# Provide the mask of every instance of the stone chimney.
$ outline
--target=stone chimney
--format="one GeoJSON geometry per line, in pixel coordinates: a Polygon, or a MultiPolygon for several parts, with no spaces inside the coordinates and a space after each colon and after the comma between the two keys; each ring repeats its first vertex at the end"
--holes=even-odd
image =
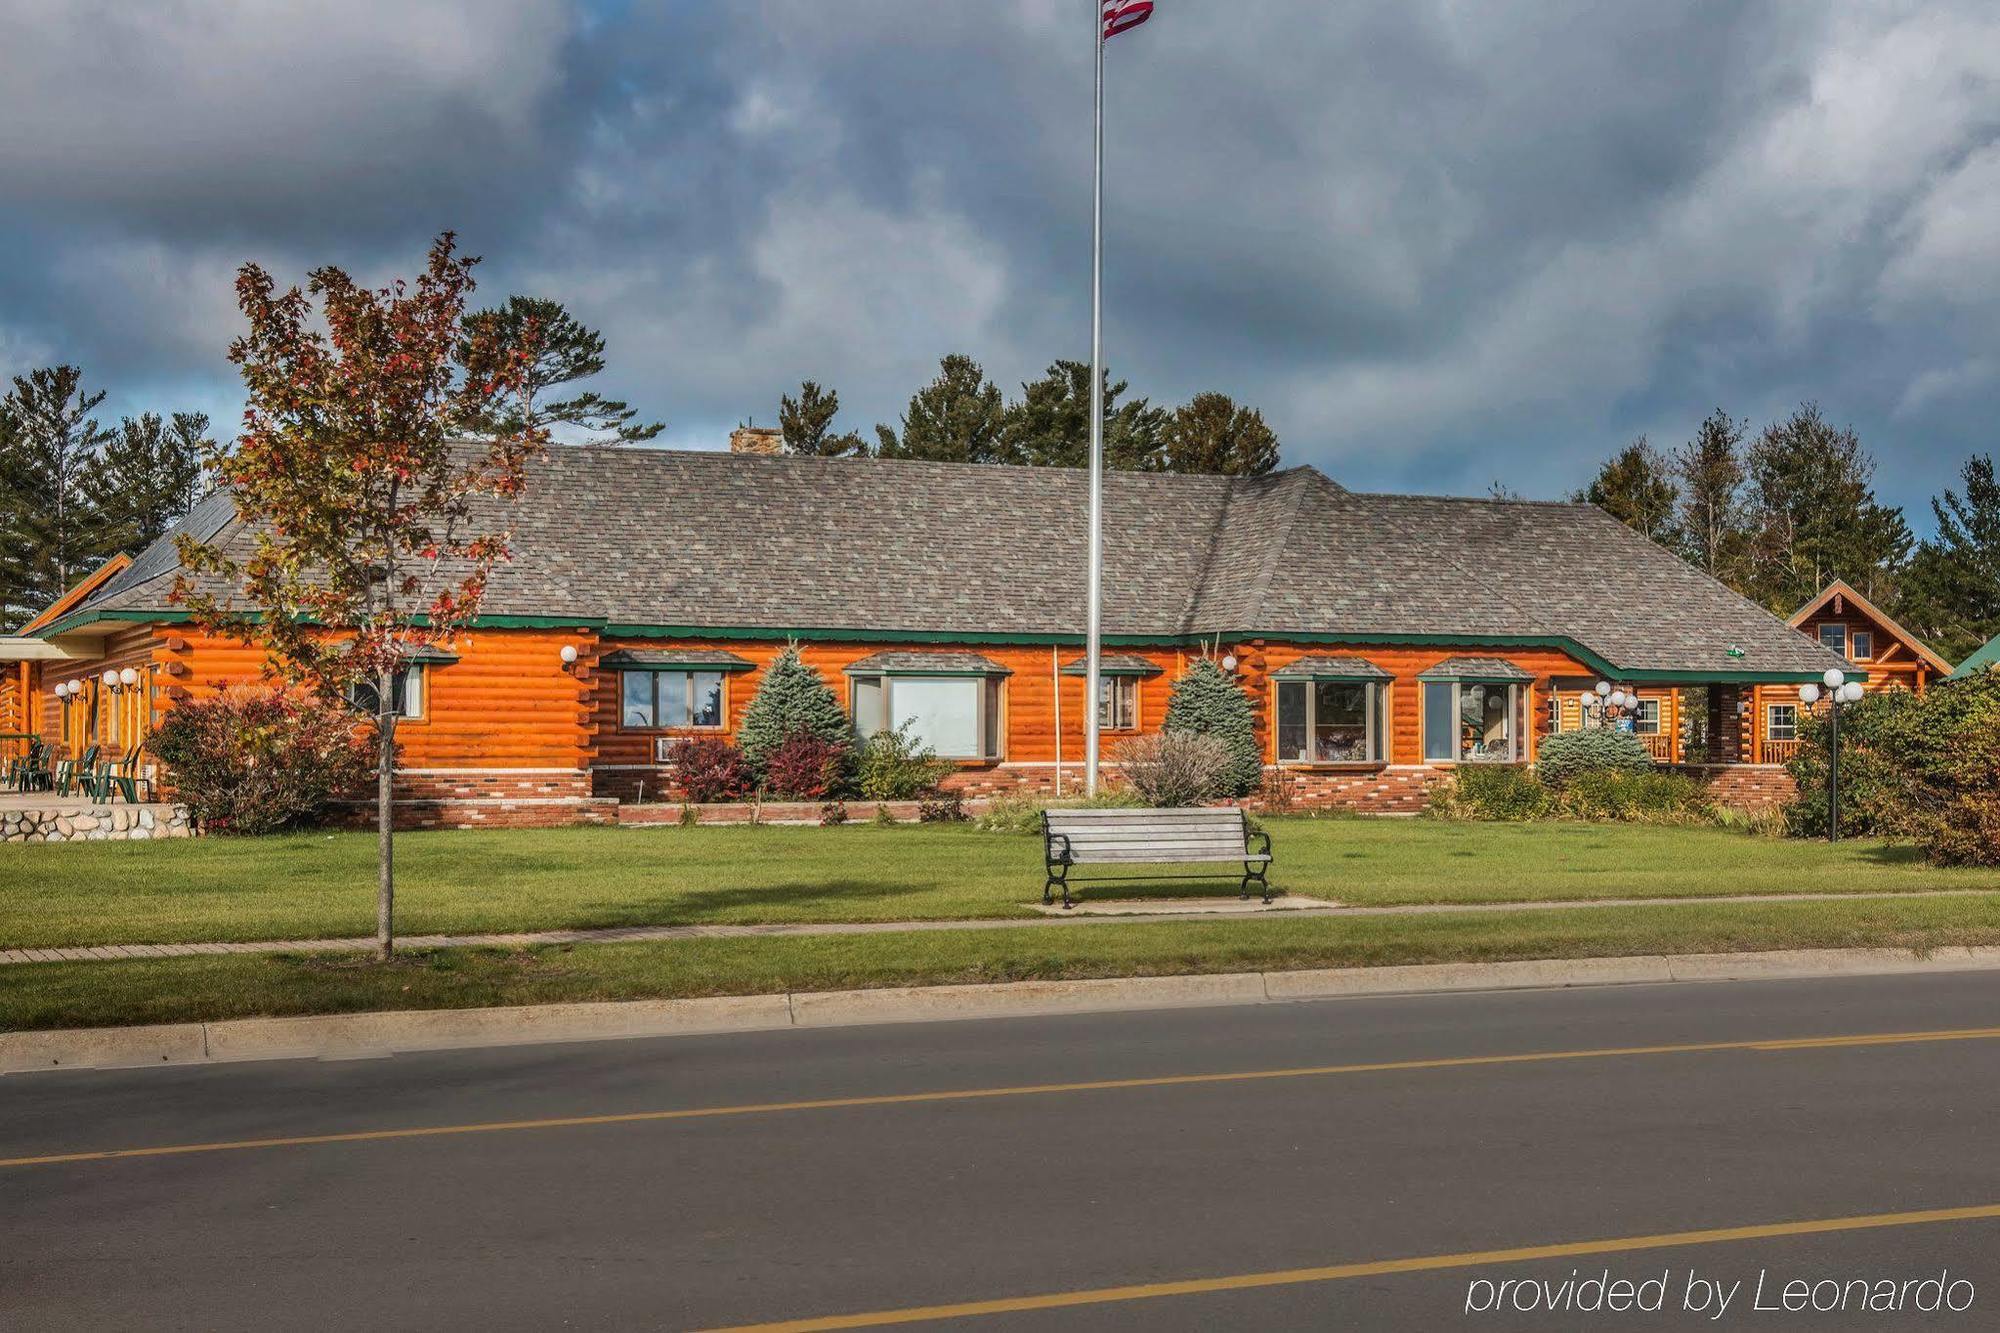
{"type": "Polygon", "coordinates": [[[748,454],[774,456],[782,453],[782,436],[778,428],[742,426],[732,431],[730,437],[730,451],[735,454],[748,454]]]}

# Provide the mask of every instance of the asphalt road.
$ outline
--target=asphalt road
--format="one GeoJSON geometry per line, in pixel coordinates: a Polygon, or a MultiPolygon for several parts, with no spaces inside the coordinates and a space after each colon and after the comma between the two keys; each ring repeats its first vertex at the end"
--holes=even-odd
{"type": "Polygon", "coordinates": [[[8,1328],[697,1328],[1002,1301],[1004,1309],[939,1318],[965,1328],[2000,1328],[2000,976],[1969,975],[1477,994],[529,1047],[370,1059],[0,1077],[0,1324],[8,1328]],[[1629,1280],[1653,1311],[1514,1310],[1523,1280],[1560,1282],[1629,1280]],[[1840,1282],[1846,1314],[1782,1309],[1786,1282],[1840,1282]],[[1742,1283],[1722,1320],[1683,1310],[1690,1278],[1742,1283]],[[1944,1040],[1766,1042],[1983,1029],[1944,1040]],[[73,1155],[172,1144],[201,1151],[106,1158],[73,1155]],[[1856,1310],[1856,1280],[1864,1302],[1891,1285],[1901,1312],[1856,1310]],[[1937,1296],[1970,1309],[1919,1313],[1941,1272],[1937,1296]],[[1801,1225],[1855,1217],[1866,1225],[1815,1233],[1801,1225]],[[322,1135],[372,1136],[274,1145],[247,1141],[322,1135]],[[1938,1209],[1985,1209],[1984,1216],[1923,1220],[1938,1209]],[[1517,1251],[1587,1241],[1573,1254],[1517,1251]]]}

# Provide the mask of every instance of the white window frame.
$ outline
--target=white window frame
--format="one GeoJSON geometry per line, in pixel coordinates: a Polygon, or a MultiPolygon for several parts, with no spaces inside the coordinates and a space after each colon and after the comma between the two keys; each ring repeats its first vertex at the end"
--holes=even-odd
{"type": "Polygon", "coordinates": [[[894,693],[898,680],[958,680],[976,685],[974,727],[976,736],[982,738],[982,747],[993,751],[985,754],[949,754],[939,751],[939,757],[967,763],[1001,762],[1005,754],[1005,677],[987,672],[907,672],[879,671],[849,675],[849,710],[857,735],[864,741],[879,731],[893,728],[896,711],[894,693]],[[877,716],[865,719],[860,713],[860,693],[865,683],[876,687],[877,716]]]}
{"type": "Polygon", "coordinates": [[[1766,741],[1790,742],[1798,740],[1799,704],[1787,702],[1774,702],[1766,704],[1766,720],[1765,737],[1766,741]],[[1791,734],[1786,736],[1777,735],[1776,715],[1779,710],[1783,710],[1791,714],[1789,726],[1791,734]]]}
{"type": "Polygon", "coordinates": [[[728,673],[710,668],[692,667],[628,667],[620,671],[617,705],[620,729],[629,732],[688,732],[711,733],[726,730],[729,716],[728,673]],[[652,677],[650,684],[652,722],[645,724],[626,722],[627,678],[641,675],[652,677]],[[661,721],[661,687],[659,677],[678,676],[683,678],[683,719],[678,721],[661,721]],[[717,682],[717,720],[711,723],[695,722],[696,677],[714,676],[717,682]]]}
{"type": "Polygon", "coordinates": [[[1099,680],[1101,695],[1099,702],[1100,729],[1105,731],[1134,732],[1140,729],[1138,677],[1124,674],[1101,674],[1099,680]],[[1124,702],[1127,720],[1121,723],[1118,719],[1121,694],[1124,702]]]}
{"type": "Polygon", "coordinates": [[[1330,676],[1280,678],[1273,681],[1272,724],[1273,749],[1279,765],[1303,767],[1338,765],[1381,766],[1385,761],[1385,745],[1388,728],[1386,716],[1387,702],[1385,680],[1330,676]],[[1316,750],[1318,684],[1358,685],[1364,689],[1364,742],[1368,758],[1344,760],[1320,759],[1312,752],[1316,750]],[[1304,734],[1308,755],[1303,758],[1286,755],[1281,747],[1284,690],[1295,686],[1304,690],[1304,734]]]}
{"type": "Polygon", "coordinates": [[[1662,720],[1661,700],[1657,698],[1641,698],[1633,706],[1633,729],[1635,734],[1656,736],[1661,734],[1662,720]],[[1650,722],[1646,714],[1649,708],[1651,713],[1650,722]]]}
{"type": "MultiPolygon", "coordinates": [[[[399,688],[403,696],[402,707],[396,710],[396,716],[403,721],[423,720],[427,716],[428,694],[427,662],[411,661],[399,668],[392,684],[392,698],[399,688]]],[[[371,679],[353,681],[348,687],[347,698],[351,707],[370,717],[377,716],[377,702],[363,697],[363,691],[372,696],[376,683],[371,679]]]]}
{"type": "Polygon", "coordinates": [[[1873,660],[1873,629],[1850,628],[1848,632],[1848,659],[1855,662],[1864,662],[1873,660]],[[1862,650],[1865,641],[1866,651],[1862,650]]]}
{"type": "Polygon", "coordinates": [[[1425,680],[1419,701],[1423,759],[1426,764],[1484,763],[1517,764],[1526,762],[1526,740],[1523,734],[1523,697],[1520,692],[1528,687],[1526,682],[1471,679],[1425,680]],[[1463,718],[1463,691],[1474,687],[1504,690],[1508,753],[1505,757],[1487,756],[1467,756],[1463,754],[1460,732],[1463,718]],[[1434,756],[1430,726],[1429,690],[1434,687],[1451,689],[1452,721],[1449,741],[1450,757],[1434,756]]]}

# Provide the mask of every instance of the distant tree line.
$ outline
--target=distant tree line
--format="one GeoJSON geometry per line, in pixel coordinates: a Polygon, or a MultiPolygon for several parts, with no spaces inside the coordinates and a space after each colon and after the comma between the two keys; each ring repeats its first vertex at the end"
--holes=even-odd
{"type": "Polygon", "coordinates": [[[60,597],[78,579],[118,552],[136,552],[155,541],[198,500],[203,486],[201,460],[212,447],[207,416],[197,412],[145,413],[107,428],[93,415],[106,393],[86,390],[80,369],[61,364],[16,376],[0,401],[0,625],[17,626],[60,597]]]}
{"type": "Polygon", "coordinates": [[[1916,541],[1900,509],[1880,502],[1873,491],[1875,462],[1851,427],[1835,427],[1811,402],[1753,435],[1750,423],[1717,410],[1701,423],[1690,441],[1667,454],[1642,435],[1612,456],[1573,498],[1594,504],[1775,613],[1789,616],[1835,578],[1843,579],[1950,660],[1957,661],[2000,631],[2000,484],[1992,455],[1974,455],[1961,468],[1960,485],[1932,500],[1936,536],[1916,541]]]}
{"type": "MultiPolygon", "coordinates": [[[[897,425],[877,424],[872,442],[853,430],[835,430],[839,393],[810,380],[780,400],[779,425],[786,452],[797,454],[1045,466],[1083,466],[1089,453],[1090,367],[1081,361],[1057,360],[1040,378],[1021,384],[1019,396],[1009,401],[971,357],[953,353],[942,358],[937,376],[913,394],[897,425]]],[[[1158,407],[1145,398],[1128,396],[1129,385],[1106,377],[1104,388],[1104,447],[1107,466],[1123,470],[1260,476],[1279,465],[1279,441],[1259,411],[1218,392],[1203,392],[1176,408],[1158,407]]]]}

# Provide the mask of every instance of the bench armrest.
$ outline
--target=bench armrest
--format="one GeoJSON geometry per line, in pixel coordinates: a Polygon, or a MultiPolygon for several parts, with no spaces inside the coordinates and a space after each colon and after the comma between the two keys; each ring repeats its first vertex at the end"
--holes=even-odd
{"type": "Polygon", "coordinates": [[[1071,847],[1068,835],[1045,831],[1045,861],[1049,864],[1069,864],[1071,860],[1071,847]],[[1058,852],[1057,843],[1062,844],[1058,852]]]}
{"type": "Polygon", "coordinates": [[[1245,850],[1247,854],[1262,855],[1268,859],[1271,852],[1271,839],[1268,833],[1260,830],[1246,830],[1245,843],[1245,850]],[[1261,846],[1253,846],[1253,840],[1261,840],[1261,846]]]}

